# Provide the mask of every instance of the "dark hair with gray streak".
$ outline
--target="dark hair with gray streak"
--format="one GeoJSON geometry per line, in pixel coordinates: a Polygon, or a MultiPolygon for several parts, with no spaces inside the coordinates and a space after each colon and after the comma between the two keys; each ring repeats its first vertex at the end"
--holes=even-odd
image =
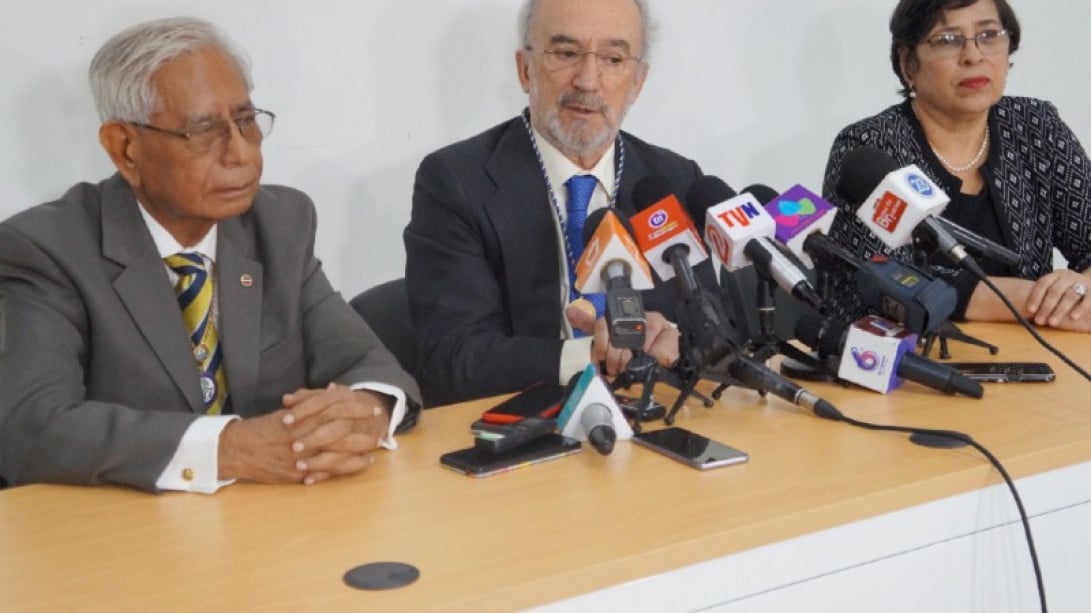
{"type": "MultiPolygon", "coordinates": [[[[642,28],[641,37],[642,41],[639,58],[646,61],[650,52],[651,40],[654,34],[655,26],[650,14],[647,0],[633,0],[641,15],[642,28]]],[[[525,48],[530,48],[529,34],[531,22],[540,0],[524,0],[518,19],[518,32],[521,45],[525,48]]]]}
{"type": "Polygon", "coordinates": [[[193,52],[210,45],[222,49],[235,63],[246,81],[249,92],[253,88],[248,59],[235,48],[217,28],[207,21],[190,17],[175,17],[148,21],[132,26],[115,35],[101,47],[92,60],[89,71],[89,80],[97,110],[102,121],[114,120],[147,123],[155,107],[157,93],[152,83],[153,76],[162,65],[184,54],[193,52]]]}
{"type": "MultiPolygon", "coordinates": [[[[907,65],[914,66],[919,62],[916,53],[916,48],[941,19],[945,11],[969,7],[982,0],[900,0],[893,12],[889,26],[892,37],[890,57],[893,69],[903,87],[898,92],[908,99],[910,95],[910,88],[906,76],[902,73],[901,56],[904,51],[907,65]]],[[[1021,32],[1019,23],[1013,10],[1006,0],[993,0],[997,9],[1002,27],[1008,31],[1010,40],[1010,53],[1014,53],[1019,47],[1021,32]]]]}

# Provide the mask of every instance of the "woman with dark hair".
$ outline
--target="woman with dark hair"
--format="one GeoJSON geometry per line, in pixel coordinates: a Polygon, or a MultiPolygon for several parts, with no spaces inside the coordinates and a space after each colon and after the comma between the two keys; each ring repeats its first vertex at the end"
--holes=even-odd
{"type": "MultiPolygon", "coordinates": [[[[1091,299],[1085,299],[1091,280],[1091,163],[1081,145],[1051,103],[1039,99],[1003,96],[1011,56],[1019,47],[1021,32],[1016,16],[1006,0],[900,0],[890,21],[892,67],[901,82],[904,101],[842,130],[832,146],[824,183],[824,196],[842,210],[830,234],[834,239],[862,257],[891,252],[854,217],[858,203],[847,203],[836,191],[846,154],[859,146],[877,147],[887,152],[900,166],[916,164],[952,198],[942,216],[1021,254],[1019,263],[1010,267],[982,260],[986,273],[1025,315],[1040,325],[1091,332],[1091,299]],[[1068,270],[1053,270],[1053,250],[1055,246],[1069,262],[1068,270]]],[[[930,262],[934,272],[952,282],[959,296],[955,319],[998,321],[1014,319],[1003,303],[972,275],[936,258],[930,262]]],[[[835,278],[834,311],[851,318],[863,313],[846,276],[835,278]]],[[[901,259],[910,259],[909,247],[892,252],[901,259]]]]}

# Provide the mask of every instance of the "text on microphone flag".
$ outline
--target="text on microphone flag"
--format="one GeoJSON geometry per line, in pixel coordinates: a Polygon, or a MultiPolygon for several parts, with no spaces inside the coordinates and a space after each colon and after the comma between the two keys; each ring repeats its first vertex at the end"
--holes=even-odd
{"type": "Polygon", "coordinates": [[[873,216],[873,220],[875,224],[889,232],[895,232],[909,204],[891,192],[887,192],[875,203],[875,212],[873,216]]]}

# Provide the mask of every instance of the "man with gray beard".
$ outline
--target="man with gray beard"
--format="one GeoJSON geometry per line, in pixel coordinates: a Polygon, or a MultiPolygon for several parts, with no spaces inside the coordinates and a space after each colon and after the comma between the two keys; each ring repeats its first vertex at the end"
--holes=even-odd
{"type": "MultiPolygon", "coordinates": [[[[649,16],[645,0],[526,0],[519,21],[522,47],[515,54],[518,79],[530,102],[522,114],[483,133],[430,154],[422,161],[416,177],[411,220],[404,234],[407,253],[406,273],[411,311],[420,351],[419,379],[426,404],[431,406],[521,390],[537,382],[563,383],[589,363],[604,364],[608,375],[622,372],[632,354],[610,345],[599,297],[581,295],[574,289],[572,270],[582,251],[581,229],[588,212],[608,205],[633,215],[632,190],[639,179],[652,174],[668,177],[679,190],[686,190],[701,173],[696,163],[620,131],[621,121],[640,92],[647,76],[649,16]]],[[[678,358],[678,332],[667,322],[673,313],[674,287],[643,292],[648,318],[646,350],[665,366],[678,358]]],[[[713,278],[707,263],[699,271],[704,280],[713,278]]]]}

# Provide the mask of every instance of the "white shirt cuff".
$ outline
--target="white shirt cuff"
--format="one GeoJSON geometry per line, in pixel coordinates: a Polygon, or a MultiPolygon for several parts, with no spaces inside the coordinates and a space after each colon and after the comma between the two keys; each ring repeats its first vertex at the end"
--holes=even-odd
{"type": "Polygon", "coordinates": [[[591,361],[591,346],[593,339],[592,335],[579,338],[563,341],[559,371],[559,384],[567,385],[572,376],[583,371],[591,361]]]}
{"type": "Polygon", "coordinates": [[[404,391],[397,387],[381,383],[358,383],[349,387],[354,391],[361,390],[372,391],[394,397],[396,402],[391,414],[387,436],[379,442],[379,446],[393,450],[399,446],[394,438],[394,431],[404,418],[407,412],[407,403],[404,391]]]}
{"type": "Polygon", "coordinates": [[[238,419],[238,416],[201,416],[191,423],[183,435],[172,458],[156,482],[156,487],[163,490],[174,490],[210,494],[214,493],[221,487],[234,483],[234,480],[218,480],[218,449],[220,435],[229,422],[238,419]]]}

